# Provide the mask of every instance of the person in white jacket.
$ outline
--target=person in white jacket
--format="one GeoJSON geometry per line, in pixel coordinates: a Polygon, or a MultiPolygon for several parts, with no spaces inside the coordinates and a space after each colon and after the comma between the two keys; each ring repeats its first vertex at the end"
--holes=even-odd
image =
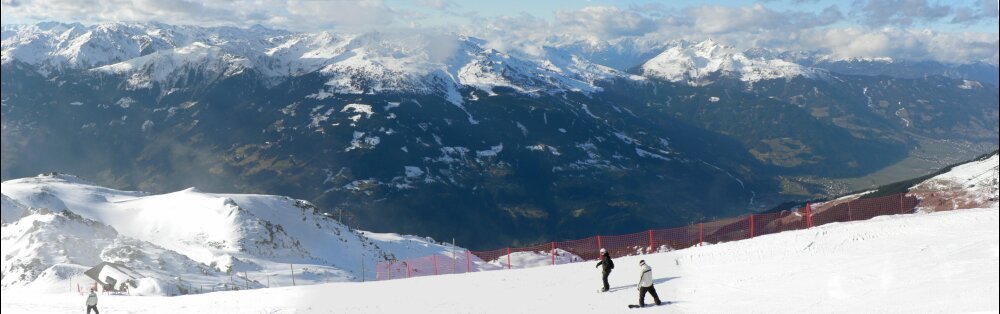
{"type": "Polygon", "coordinates": [[[98,298],[95,289],[91,289],[89,296],[87,298],[86,303],[87,309],[87,313],[90,314],[91,310],[93,310],[95,314],[99,314],[99,312],[97,308],[97,304],[98,298]]]}
{"type": "Polygon", "coordinates": [[[656,305],[661,305],[661,302],[653,285],[652,272],[651,267],[647,265],[644,260],[640,260],[640,280],[638,284],[639,296],[639,306],[641,307],[645,306],[644,301],[645,296],[647,292],[651,294],[653,298],[656,305]]]}

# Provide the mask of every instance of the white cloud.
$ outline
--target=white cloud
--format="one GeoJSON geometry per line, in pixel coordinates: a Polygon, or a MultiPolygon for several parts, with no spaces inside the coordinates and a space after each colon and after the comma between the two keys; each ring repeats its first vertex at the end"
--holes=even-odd
{"type": "Polygon", "coordinates": [[[997,48],[1000,43],[996,34],[974,33],[946,33],[929,30],[914,30],[890,28],[874,30],[857,27],[817,30],[803,33],[797,45],[801,47],[812,47],[825,50],[840,58],[861,57],[889,57],[913,60],[932,60],[956,63],[993,60],[994,65],[999,57],[997,48]]]}
{"type": "Polygon", "coordinates": [[[951,21],[952,23],[969,24],[973,24],[981,22],[992,23],[995,25],[998,20],[998,1],[994,0],[978,0],[973,6],[960,6],[955,9],[955,13],[951,21]]]}
{"type": "Polygon", "coordinates": [[[854,2],[852,15],[858,16],[862,18],[862,22],[872,26],[895,25],[907,26],[915,23],[930,22],[936,21],[945,17],[951,14],[953,10],[952,6],[931,3],[926,0],[874,0],[860,1],[854,2]]]}
{"type": "Polygon", "coordinates": [[[777,11],[769,9],[760,3],[747,7],[735,7],[710,5],[691,7],[687,9],[688,15],[694,18],[694,25],[698,31],[711,34],[726,33],[737,31],[750,31],[762,29],[777,29],[794,30],[828,25],[843,20],[843,15],[836,6],[830,6],[817,13],[794,11],[777,11]]]}
{"type": "Polygon", "coordinates": [[[417,0],[416,3],[417,4],[424,7],[440,10],[445,10],[457,6],[455,2],[448,0],[417,0]]]}
{"type": "Polygon", "coordinates": [[[573,11],[556,11],[554,23],[562,30],[580,34],[589,34],[604,39],[625,36],[632,36],[641,35],[655,30],[657,22],[637,12],[608,6],[591,6],[573,11]]]}

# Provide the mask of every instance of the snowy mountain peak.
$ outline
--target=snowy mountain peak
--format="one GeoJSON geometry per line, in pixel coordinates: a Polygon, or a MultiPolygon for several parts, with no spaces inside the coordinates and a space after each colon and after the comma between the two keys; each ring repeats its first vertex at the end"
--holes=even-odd
{"type": "Polygon", "coordinates": [[[826,71],[806,67],[780,59],[752,58],[732,47],[723,45],[712,40],[708,40],[692,44],[682,42],[669,48],[646,62],[640,67],[643,75],[657,78],[673,82],[681,82],[696,86],[710,84],[716,75],[724,77],[732,77],[748,83],[779,78],[789,79],[800,76],[814,78],[824,76],[826,71]]]}

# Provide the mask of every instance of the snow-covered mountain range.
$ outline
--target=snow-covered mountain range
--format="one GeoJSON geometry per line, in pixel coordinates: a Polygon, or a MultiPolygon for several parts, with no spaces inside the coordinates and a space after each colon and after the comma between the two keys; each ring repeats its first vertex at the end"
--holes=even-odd
{"type": "Polygon", "coordinates": [[[176,83],[192,71],[201,72],[211,78],[234,76],[250,68],[275,82],[284,78],[319,72],[327,77],[328,92],[353,94],[393,92],[445,93],[451,101],[461,103],[456,86],[470,86],[489,92],[496,87],[512,88],[521,92],[594,91],[596,80],[631,77],[621,72],[560,51],[552,51],[543,58],[522,55],[516,56],[484,47],[483,41],[465,36],[418,33],[386,33],[340,34],[326,32],[312,33],[294,33],[257,27],[247,29],[176,26],[157,23],[112,23],[87,26],[76,24],[44,23],[27,26],[3,26],[3,62],[25,62],[47,73],[67,68],[86,69],[98,72],[130,75],[129,85],[133,88],[148,88],[151,82],[176,83]]]}
{"type": "Polygon", "coordinates": [[[336,281],[359,281],[373,278],[375,262],[438,253],[450,253],[455,248],[420,237],[366,232],[347,227],[306,201],[271,195],[222,194],[206,193],[191,189],[160,195],[104,188],[66,174],[47,174],[2,182],[3,252],[3,289],[22,287],[63,291],[70,281],[86,284],[81,272],[103,261],[122,263],[159,282],[164,293],[172,294],[191,287],[219,286],[230,282],[229,271],[238,278],[237,286],[291,285],[293,268],[297,285],[336,281]],[[250,273],[249,283],[243,276],[250,273]]]}
{"type": "Polygon", "coordinates": [[[191,70],[203,71],[214,76],[228,76],[250,68],[276,81],[284,77],[316,72],[328,74],[331,78],[327,83],[332,91],[350,93],[410,90],[449,92],[458,84],[488,90],[494,87],[510,87],[523,91],[594,90],[596,80],[625,78],[638,79],[621,71],[640,65],[642,74],[677,82],[704,84],[704,78],[714,73],[732,74],[747,82],[769,79],[820,75],[823,71],[793,62],[811,60],[831,60],[811,54],[804,58],[802,54],[777,53],[757,48],[746,53],[710,40],[699,42],[677,41],[658,43],[640,39],[622,39],[605,43],[555,43],[535,55],[514,51],[498,51],[487,48],[487,43],[473,37],[418,32],[346,34],[325,32],[299,33],[256,27],[245,29],[225,27],[211,28],[171,25],[159,23],[107,23],[88,26],[51,22],[32,25],[3,25],[2,63],[21,62],[36,66],[40,71],[49,72],[71,68],[133,75],[132,85],[136,88],[147,87],[150,81],[177,80],[191,70]]]}
{"type": "MultiPolygon", "coordinates": [[[[213,81],[251,71],[273,85],[290,78],[315,73],[324,76],[326,87],[317,92],[316,97],[337,94],[416,93],[441,95],[460,107],[464,97],[458,91],[463,87],[472,87],[492,94],[494,88],[509,88],[522,93],[555,93],[566,91],[589,93],[600,90],[599,83],[620,80],[642,80],[646,77],[695,86],[710,84],[719,77],[731,77],[750,84],[758,81],[802,77],[815,79],[827,77],[828,68],[855,74],[881,75],[904,72],[907,77],[919,74],[910,63],[901,62],[902,70],[890,67],[895,61],[889,58],[843,60],[812,52],[770,50],[762,48],[740,50],[708,39],[700,42],[683,41],[655,42],[640,38],[623,38],[607,42],[553,42],[538,52],[498,51],[482,40],[468,36],[434,32],[384,33],[300,33],[257,27],[250,28],[177,26],[159,23],[107,23],[88,26],[51,22],[32,25],[3,25],[2,63],[25,63],[44,75],[69,69],[84,69],[92,72],[128,76],[127,87],[131,89],[150,89],[154,81],[165,87],[164,94],[188,87],[195,73],[200,81],[213,81]],[[876,69],[869,73],[857,69],[866,67],[876,69]],[[630,75],[626,71],[634,71],[643,76],[630,75]]],[[[924,65],[930,73],[962,78],[982,79],[984,72],[996,72],[996,65],[976,63],[959,67],[924,65]]],[[[995,79],[985,79],[995,85],[995,79]]]]}

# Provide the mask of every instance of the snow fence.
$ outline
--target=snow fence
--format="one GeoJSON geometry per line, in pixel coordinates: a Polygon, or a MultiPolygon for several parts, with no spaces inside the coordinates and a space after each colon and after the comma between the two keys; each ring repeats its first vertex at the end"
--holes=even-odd
{"type": "Polygon", "coordinates": [[[509,247],[486,251],[464,251],[399,260],[378,262],[376,266],[376,280],[386,280],[424,276],[534,267],[597,260],[600,248],[605,248],[613,258],[662,252],[710,244],[748,239],[763,235],[793,230],[798,230],[831,223],[864,220],[883,215],[906,214],[915,212],[919,202],[916,197],[901,193],[874,198],[850,198],[812,204],[790,210],[741,216],[668,229],[651,230],[623,235],[599,235],[582,239],[543,243],[525,247],[509,247]]]}

